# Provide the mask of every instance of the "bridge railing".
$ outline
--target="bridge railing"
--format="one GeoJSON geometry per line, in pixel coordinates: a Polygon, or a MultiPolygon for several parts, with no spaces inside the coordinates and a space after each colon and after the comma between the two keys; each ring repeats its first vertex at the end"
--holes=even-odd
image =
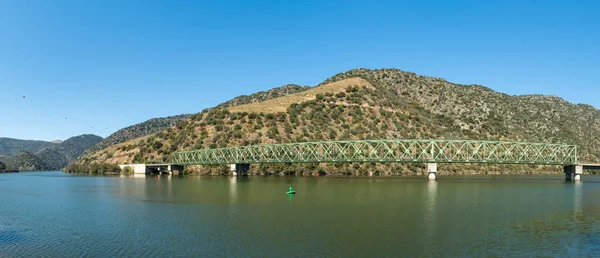
{"type": "Polygon", "coordinates": [[[539,143],[492,141],[462,140],[363,140],[341,141],[306,142],[244,146],[196,150],[173,153],[172,160],[173,164],[190,165],[228,164],[239,163],[280,163],[321,162],[326,163],[345,162],[426,162],[449,163],[478,163],[523,164],[571,165],[577,163],[577,147],[573,145],[539,143]]]}

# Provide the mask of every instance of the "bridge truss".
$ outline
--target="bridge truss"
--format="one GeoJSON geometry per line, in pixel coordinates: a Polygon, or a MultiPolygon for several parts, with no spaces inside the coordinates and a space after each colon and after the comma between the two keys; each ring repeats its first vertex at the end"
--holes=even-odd
{"type": "Polygon", "coordinates": [[[244,146],[196,150],[172,153],[172,160],[173,164],[188,165],[274,163],[339,163],[362,162],[402,162],[469,163],[511,164],[577,165],[577,147],[573,145],[538,143],[491,141],[467,140],[362,140],[340,141],[306,142],[244,146]]]}

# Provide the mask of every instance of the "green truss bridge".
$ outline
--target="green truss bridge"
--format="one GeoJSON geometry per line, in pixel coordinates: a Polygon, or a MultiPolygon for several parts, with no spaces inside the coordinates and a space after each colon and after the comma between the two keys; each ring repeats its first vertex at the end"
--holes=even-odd
{"type": "Polygon", "coordinates": [[[397,162],[404,163],[411,162],[428,163],[428,174],[430,179],[434,179],[437,171],[437,163],[471,163],[561,165],[565,166],[565,174],[569,180],[572,173],[578,181],[583,167],[578,165],[577,154],[577,146],[573,145],[542,143],[473,140],[448,140],[400,139],[398,140],[361,140],[339,141],[304,142],[206,149],[178,152],[172,154],[172,163],[179,165],[199,165],[230,164],[234,175],[240,174],[246,175],[250,164],[273,163],[341,163],[364,162],[397,162]]]}

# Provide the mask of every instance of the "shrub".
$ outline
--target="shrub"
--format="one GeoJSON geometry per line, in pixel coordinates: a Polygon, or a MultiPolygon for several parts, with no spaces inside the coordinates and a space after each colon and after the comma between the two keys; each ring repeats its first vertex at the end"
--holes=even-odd
{"type": "Polygon", "coordinates": [[[122,171],[123,174],[132,174],[134,172],[132,168],[128,166],[127,166],[123,168],[122,171]]]}

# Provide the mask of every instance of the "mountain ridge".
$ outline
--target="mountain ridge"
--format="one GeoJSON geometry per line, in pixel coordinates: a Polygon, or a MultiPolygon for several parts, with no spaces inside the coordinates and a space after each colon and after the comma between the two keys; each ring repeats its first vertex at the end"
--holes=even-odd
{"type": "Polygon", "coordinates": [[[0,137],[0,156],[10,156],[15,154],[20,151],[27,151],[32,153],[37,152],[44,148],[49,147],[53,145],[53,143],[47,141],[35,140],[24,140],[6,137],[0,137]]]}
{"type": "Polygon", "coordinates": [[[0,139],[0,154],[7,170],[14,171],[47,170],[59,170],[67,165],[74,160],[86,149],[100,141],[102,138],[92,134],[82,134],[84,135],[75,136],[59,143],[31,140],[24,140],[9,138],[4,138],[0,139]]]}

